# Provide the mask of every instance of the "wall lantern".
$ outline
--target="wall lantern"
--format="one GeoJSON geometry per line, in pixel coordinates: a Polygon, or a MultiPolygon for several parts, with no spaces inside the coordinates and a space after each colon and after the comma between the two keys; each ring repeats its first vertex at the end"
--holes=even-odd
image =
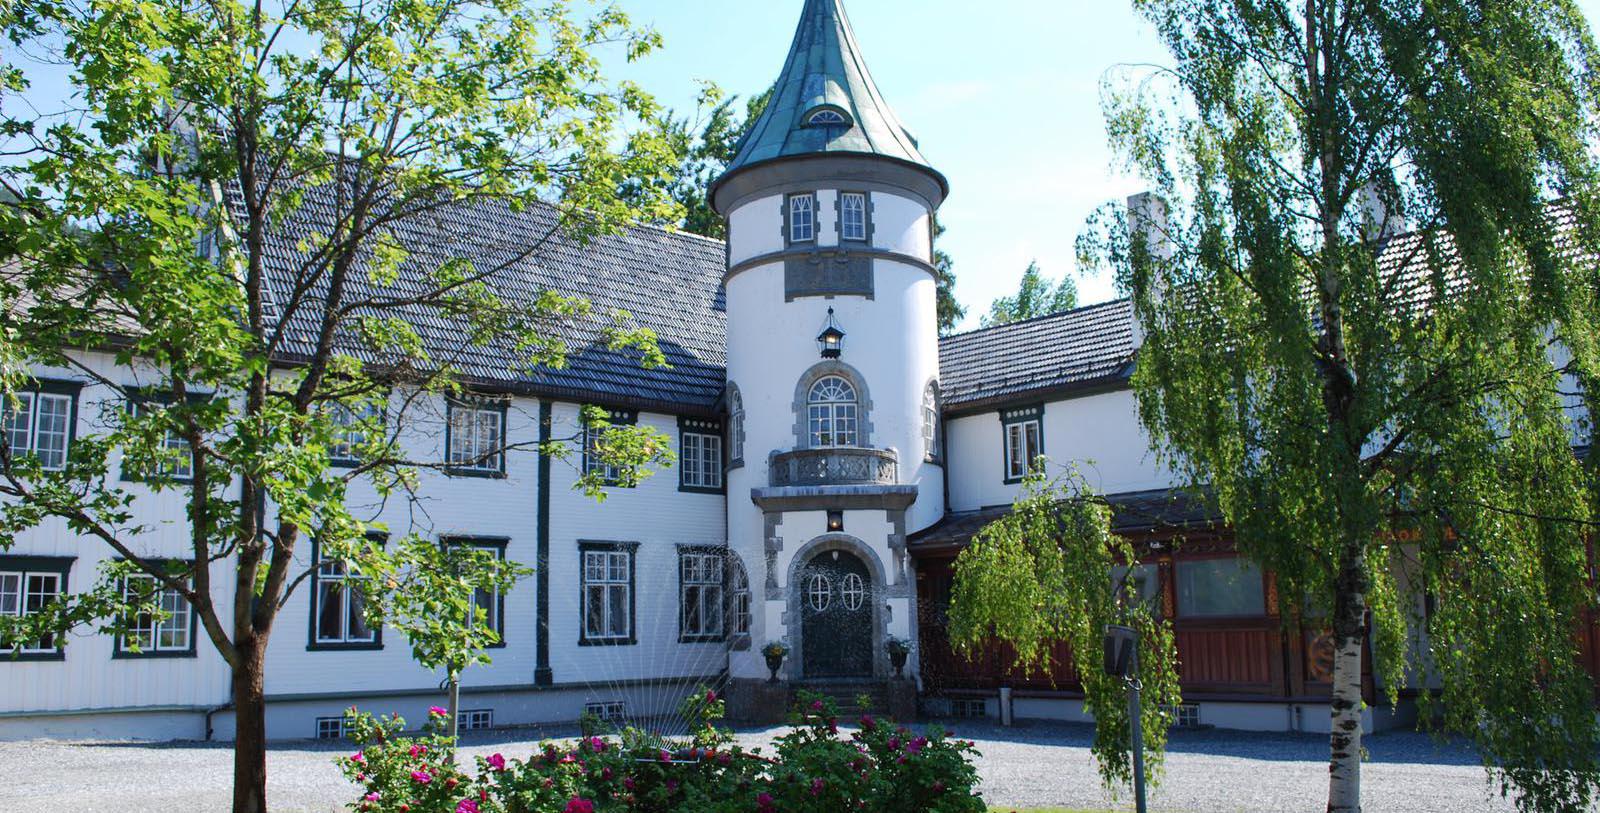
{"type": "Polygon", "coordinates": [[[840,357],[842,352],[842,344],[845,334],[839,327],[835,318],[833,309],[829,307],[827,320],[824,330],[816,337],[822,358],[829,359],[836,359],[840,357]]]}

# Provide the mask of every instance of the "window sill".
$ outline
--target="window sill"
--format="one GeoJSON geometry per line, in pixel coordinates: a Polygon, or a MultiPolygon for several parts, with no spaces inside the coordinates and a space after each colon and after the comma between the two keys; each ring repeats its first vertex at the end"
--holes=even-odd
{"type": "Polygon", "coordinates": [[[379,651],[384,648],[381,641],[373,642],[356,642],[350,643],[328,642],[316,642],[307,645],[307,651],[316,652],[363,651],[379,651]]]}
{"type": "Polygon", "coordinates": [[[19,662],[57,662],[65,660],[64,650],[53,652],[25,652],[12,654],[8,651],[0,652],[0,662],[10,661],[19,662]]]}
{"type": "Polygon", "coordinates": [[[707,487],[680,485],[678,491],[682,493],[707,494],[710,495],[726,495],[726,490],[722,487],[707,487]]]}
{"type": "Polygon", "coordinates": [[[506,471],[500,470],[474,469],[462,468],[447,468],[443,470],[447,477],[484,479],[507,479],[506,471]]]}
{"type": "Polygon", "coordinates": [[[726,642],[727,638],[724,634],[708,634],[706,635],[680,635],[678,640],[680,644],[693,644],[722,643],[726,642]]]}
{"type": "Polygon", "coordinates": [[[197,657],[197,653],[193,648],[183,651],[160,651],[135,653],[130,651],[118,650],[113,652],[112,660],[156,660],[179,659],[189,659],[197,657]]]}
{"type": "Polygon", "coordinates": [[[585,647],[620,646],[633,646],[638,644],[636,638],[630,636],[626,638],[580,638],[578,645],[585,647]]]}

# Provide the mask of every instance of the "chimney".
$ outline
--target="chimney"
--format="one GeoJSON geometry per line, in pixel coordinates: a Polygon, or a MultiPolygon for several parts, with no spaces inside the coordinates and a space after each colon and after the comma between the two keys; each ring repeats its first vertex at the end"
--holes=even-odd
{"type": "MultiPolygon", "coordinates": [[[[1153,192],[1147,191],[1128,197],[1127,202],[1127,219],[1131,249],[1139,240],[1144,242],[1150,262],[1163,262],[1171,260],[1175,255],[1174,245],[1168,230],[1168,205],[1165,199],[1153,192]]],[[[1133,350],[1137,351],[1144,343],[1144,330],[1130,308],[1130,314],[1133,350]]]]}
{"type": "Polygon", "coordinates": [[[1359,213],[1361,234],[1364,240],[1382,243],[1404,230],[1403,218],[1392,212],[1393,191],[1392,184],[1380,184],[1379,180],[1373,179],[1364,184],[1357,190],[1354,203],[1359,213]]]}

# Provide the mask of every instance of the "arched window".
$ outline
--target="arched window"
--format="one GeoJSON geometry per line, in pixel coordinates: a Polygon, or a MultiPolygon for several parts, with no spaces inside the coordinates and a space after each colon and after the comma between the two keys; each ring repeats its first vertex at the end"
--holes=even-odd
{"type": "Polygon", "coordinates": [[[727,615],[730,623],[729,631],[734,637],[750,635],[751,621],[751,594],[747,574],[738,555],[729,554],[728,561],[729,566],[726,571],[728,579],[728,598],[729,604],[727,615]]]}
{"type": "Polygon", "coordinates": [[[858,432],[858,401],[855,387],[843,377],[830,375],[819,379],[812,385],[808,398],[808,418],[810,442],[811,447],[857,446],[858,432]]]}
{"type": "Polygon", "coordinates": [[[840,112],[830,109],[822,109],[812,114],[807,120],[807,124],[811,126],[835,126],[848,124],[848,120],[840,112]]]}
{"type": "Polygon", "coordinates": [[[926,460],[939,460],[941,451],[938,427],[938,409],[937,382],[930,382],[925,389],[922,402],[922,417],[923,421],[922,434],[924,442],[926,460]]]}
{"type": "Polygon", "coordinates": [[[744,458],[745,414],[741,395],[736,385],[730,383],[727,402],[729,419],[727,433],[728,453],[728,459],[731,465],[741,464],[744,458]]]}

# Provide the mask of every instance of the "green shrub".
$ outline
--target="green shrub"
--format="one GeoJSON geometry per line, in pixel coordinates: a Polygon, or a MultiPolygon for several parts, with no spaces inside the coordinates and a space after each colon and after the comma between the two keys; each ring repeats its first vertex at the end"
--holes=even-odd
{"type": "Polygon", "coordinates": [[[359,813],[782,813],[806,811],[981,813],[986,809],[976,792],[975,747],[934,728],[922,733],[862,716],[857,730],[843,737],[832,701],[804,694],[791,716],[792,730],[778,738],[773,756],[737,746],[730,731],[715,727],[725,710],[722,699],[705,688],[683,701],[679,713],[691,724],[690,738],[678,742],[629,727],[611,736],[587,736],[570,743],[548,743],[525,761],[497,755],[477,759],[469,772],[457,766],[454,743],[442,734],[448,723],[443,709],[433,709],[422,737],[403,737],[404,723],[398,716],[376,717],[351,710],[349,716],[361,751],[338,761],[345,774],[360,787],[360,797],[348,806],[359,813]]]}

